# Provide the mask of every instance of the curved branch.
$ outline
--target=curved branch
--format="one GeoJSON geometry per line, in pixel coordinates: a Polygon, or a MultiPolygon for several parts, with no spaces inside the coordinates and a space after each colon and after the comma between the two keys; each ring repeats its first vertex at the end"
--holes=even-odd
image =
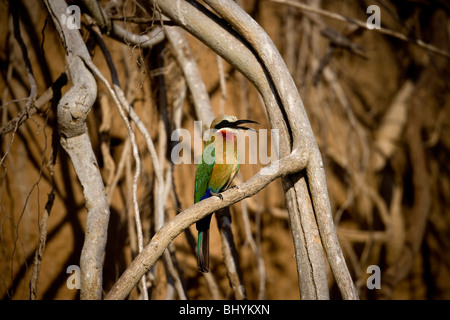
{"type": "MultiPolygon", "coordinates": [[[[260,59],[267,72],[267,76],[274,87],[274,94],[287,119],[289,134],[292,138],[291,144],[293,149],[311,150],[310,157],[321,160],[320,152],[313,152],[319,149],[315,141],[310,124],[299,93],[283,59],[270,38],[262,28],[244,11],[234,2],[226,0],[206,0],[207,3],[238,31],[240,35],[248,41],[260,59]]],[[[318,240],[319,234],[314,211],[318,215],[327,216],[327,211],[318,211],[316,206],[312,205],[307,184],[303,176],[296,175],[283,178],[287,202],[293,205],[288,206],[290,225],[296,251],[297,267],[301,295],[302,299],[329,299],[328,285],[325,261],[323,257],[323,248],[318,240]]],[[[325,224],[318,229],[327,229],[326,234],[336,234],[332,222],[330,209],[330,219],[324,220],[325,224]]],[[[326,194],[325,201],[329,202],[325,183],[316,190],[326,194]]],[[[315,197],[316,193],[311,193],[311,197],[315,197]]],[[[340,268],[346,269],[345,263],[340,268]]],[[[317,183],[310,180],[309,184],[317,183]]],[[[309,162],[315,163],[317,159],[309,162]]],[[[341,251],[342,262],[344,261],[341,251]]]]}
{"type": "Polygon", "coordinates": [[[185,38],[181,30],[175,27],[164,27],[164,32],[167,38],[174,49],[174,51],[176,58],[185,78],[191,94],[198,119],[201,121],[204,128],[208,129],[210,124],[214,118],[208,93],[199,71],[197,65],[185,38]]]}
{"type": "Polygon", "coordinates": [[[69,72],[73,85],[59,101],[57,113],[58,125],[61,141],[61,145],[69,155],[74,166],[75,171],[81,183],[88,213],[86,224],[85,239],[80,259],[81,277],[81,299],[100,299],[102,295],[102,272],[103,258],[107,237],[107,229],[110,215],[109,206],[103,182],[87,131],[86,118],[96,98],[97,92],[97,87],[95,79],[82,60],[82,58],[90,61],[89,53],[78,30],[73,30],[64,25],[60,20],[67,10],[67,4],[62,0],[44,0],[45,4],[63,43],[66,54],[66,59],[69,72]]]}
{"type": "MultiPolygon", "coordinates": [[[[316,218],[313,217],[312,212],[309,208],[304,207],[299,211],[289,211],[290,215],[298,214],[311,216],[311,220],[303,217],[301,225],[305,228],[304,223],[316,219],[331,268],[344,298],[349,299],[357,299],[357,292],[347,268],[343,254],[338,242],[336,232],[334,227],[326,184],[321,155],[314,137],[303,103],[292,78],[284,61],[270,38],[260,26],[244,11],[235,2],[228,0],[204,0],[238,31],[252,46],[262,61],[274,85],[282,107],[285,111],[293,141],[292,148],[309,149],[311,154],[307,170],[308,182],[312,202],[316,218]]],[[[325,264],[320,258],[321,248],[313,246],[311,240],[313,236],[305,238],[305,244],[312,251],[307,253],[308,260],[316,267],[311,269],[318,273],[313,280],[316,293],[310,297],[319,298],[328,298],[325,270],[325,264]]],[[[302,202],[309,201],[308,190],[305,186],[303,179],[292,181],[298,186],[295,190],[296,196],[302,198],[302,202]]],[[[310,227],[315,226],[315,221],[310,227]]]]}
{"type": "Polygon", "coordinates": [[[304,169],[307,163],[308,155],[295,152],[290,155],[271,164],[263,169],[250,179],[237,187],[229,189],[222,193],[223,201],[216,197],[209,198],[197,203],[183,211],[169,221],[154,235],[149,244],[145,247],[143,252],[136,257],[109,292],[105,298],[109,300],[118,299],[125,299],[129,293],[134,287],[142,276],[148,271],[162,254],[167,247],[177,236],[196,222],[210,214],[256,194],[274,180],[283,176],[297,172],[304,169]]]}
{"type": "MultiPolygon", "coordinates": [[[[300,186],[288,189],[290,185],[301,184],[304,177],[284,177],[287,201],[292,203],[302,198],[312,202],[313,212],[306,207],[290,206],[291,221],[297,225],[291,225],[296,250],[297,266],[300,278],[301,265],[304,259],[309,263],[319,257],[320,247],[309,246],[307,250],[303,247],[312,241],[302,242],[298,236],[300,229],[306,227],[301,225],[302,220],[295,218],[298,214],[317,215],[309,219],[316,220],[330,265],[344,299],[357,299],[357,293],[347,268],[337,238],[333,223],[321,156],[300,97],[293,81],[281,57],[270,39],[258,24],[233,2],[226,0],[212,0],[206,1],[220,14],[223,19],[214,14],[194,0],[181,1],[173,0],[153,0],[152,3],[158,7],[162,13],[198,38],[240,71],[256,86],[264,101],[272,129],[278,129],[280,138],[279,153],[283,158],[295,150],[309,154],[307,173],[309,190],[300,186]],[[311,191],[311,198],[307,192],[311,191]]],[[[318,263],[316,268],[317,274],[311,273],[314,277],[309,282],[319,282],[313,295],[302,296],[309,299],[326,298],[328,293],[323,292],[326,268],[324,263],[318,263]],[[321,293],[317,291],[320,287],[321,293]]]]}
{"type": "Polygon", "coordinates": [[[305,143],[315,142],[311,127],[303,104],[295,84],[291,76],[283,59],[271,39],[258,23],[243,10],[234,1],[226,0],[206,0],[206,2],[234,28],[251,46],[255,51],[258,58],[262,60],[263,68],[267,70],[269,81],[275,87],[274,93],[282,106],[285,112],[293,142],[292,148],[305,148],[305,143]]]}
{"type": "MultiPolygon", "coordinates": [[[[100,29],[116,40],[124,43],[142,48],[150,48],[164,40],[165,38],[164,34],[159,26],[147,33],[143,34],[135,34],[129,31],[128,28],[124,28],[117,24],[113,23],[99,3],[95,0],[82,0],[90,16],[93,18],[100,29]]],[[[125,17],[122,22],[126,22],[125,17]]],[[[152,20],[147,22],[153,22],[152,20]]]]}
{"type": "Polygon", "coordinates": [[[112,31],[110,35],[113,38],[129,45],[137,46],[141,48],[151,48],[165,39],[165,36],[161,28],[162,27],[157,27],[148,33],[144,34],[135,34],[127,30],[116,24],[112,24],[112,31]]]}

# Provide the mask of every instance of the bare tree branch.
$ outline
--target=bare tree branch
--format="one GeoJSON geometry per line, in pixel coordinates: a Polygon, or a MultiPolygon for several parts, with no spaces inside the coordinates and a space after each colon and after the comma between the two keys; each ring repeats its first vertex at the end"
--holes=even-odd
{"type": "Polygon", "coordinates": [[[28,111],[24,110],[18,115],[5,124],[0,128],[0,138],[1,138],[8,133],[16,129],[20,126],[28,119],[37,112],[41,111],[41,108],[45,106],[53,97],[55,91],[59,91],[62,87],[66,85],[68,80],[65,72],[54,82],[54,84],[50,87],[37,99],[31,105],[28,111]]]}
{"type": "MultiPolygon", "coordinates": [[[[334,19],[340,21],[354,24],[363,29],[368,29],[367,23],[356,19],[347,17],[340,14],[317,8],[301,3],[288,0],[265,0],[267,1],[291,6],[301,10],[322,15],[326,17],[334,19]]],[[[408,36],[396,31],[382,27],[380,28],[372,29],[375,31],[404,41],[413,43],[418,46],[428,51],[445,57],[450,59],[450,53],[444,50],[438,48],[419,39],[408,36]]]]}
{"type": "MultiPolygon", "coordinates": [[[[266,67],[277,93],[288,120],[289,132],[292,136],[292,148],[308,149],[311,153],[307,170],[308,181],[313,205],[323,244],[327,253],[327,257],[344,298],[349,299],[357,298],[357,294],[349,273],[341,250],[339,245],[333,223],[328,195],[320,152],[316,143],[300,96],[284,62],[271,40],[261,27],[234,2],[226,0],[209,0],[205,1],[235,28],[252,46],[256,51],[266,67]]],[[[314,281],[321,284],[316,286],[318,297],[328,298],[325,273],[325,264],[316,264],[317,276],[314,281]]],[[[295,192],[304,192],[304,199],[308,198],[306,188],[298,188],[295,192]]],[[[320,256],[319,251],[314,251],[313,255],[315,260],[320,256]]],[[[298,212],[289,212],[294,215],[298,212]]]]}
{"type": "Polygon", "coordinates": [[[450,197],[448,161],[449,149],[449,30],[450,5],[445,0],[416,2],[406,12],[399,2],[380,2],[382,29],[369,32],[366,27],[366,1],[326,2],[319,0],[130,0],[47,0],[43,1],[5,0],[3,32],[0,117],[0,295],[5,299],[79,299],[80,290],[66,290],[71,284],[80,285],[78,271],[68,276],[68,265],[81,265],[81,299],[100,299],[113,287],[107,298],[156,299],[254,299],[302,299],[355,298],[353,287],[362,299],[440,299],[449,293],[445,280],[450,272],[450,216],[446,215],[450,197]],[[208,199],[192,207],[195,167],[201,147],[197,118],[206,129],[216,111],[260,122],[258,135],[242,136],[246,148],[240,144],[241,173],[234,181],[238,188],[224,192],[225,200],[208,199]],[[219,229],[212,258],[213,272],[201,274],[196,269],[195,221],[214,211],[219,229]],[[231,217],[223,214],[231,203],[247,196],[231,217]],[[381,290],[373,290],[369,279],[381,282],[381,290]],[[99,81],[105,82],[107,88],[96,97],[99,81]],[[56,154],[60,143],[65,150],[57,162],[56,154]],[[257,173],[275,158],[282,160],[257,173]],[[370,276],[369,265],[381,267],[370,276]],[[182,150],[172,148],[179,137],[182,150]],[[296,166],[286,171],[281,165],[296,166]]]}
{"type": "Polygon", "coordinates": [[[194,103],[198,119],[202,122],[204,129],[207,129],[214,118],[207,90],[199,72],[197,65],[186,40],[183,34],[183,31],[176,27],[164,27],[164,31],[170,43],[174,49],[175,55],[181,69],[185,78],[194,103]]]}
{"type": "Polygon", "coordinates": [[[152,30],[146,34],[135,34],[123,28],[117,24],[113,24],[113,28],[111,33],[111,37],[119,41],[126,43],[127,45],[131,45],[136,46],[142,48],[150,48],[164,40],[165,36],[163,32],[161,27],[157,27],[152,30]]]}
{"type": "Polygon", "coordinates": [[[18,4],[19,3],[15,2],[11,4],[14,37],[19,45],[21,50],[23,59],[25,63],[27,75],[30,87],[30,93],[27,99],[25,107],[19,119],[15,124],[13,128],[14,132],[4,154],[0,160],[0,166],[3,166],[4,161],[13,143],[15,135],[15,132],[24,116],[27,115],[27,118],[31,106],[34,102],[36,98],[37,94],[37,87],[28,53],[27,48],[22,38],[20,29],[19,12],[18,4]]]}
{"type": "MultiPolygon", "coordinates": [[[[334,275],[345,299],[357,298],[356,290],[352,281],[336,236],[327,191],[321,156],[314,138],[303,104],[293,81],[281,57],[270,39],[258,24],[233,2],[229,1],[208,1],[209,5],[215,9],[234,29],[229,28],[223,21],[193,0],[182,2],[173,0],[169,1],[163,1],[155,0],[154,3],[163,13],[204,42],[239,70],[246,75],[249,80],[255,84],[265,102],[272,128],[280,130],[280,153],[281,157],[287,156],[293,150],[299,149],[309,154],[307,173],[313,206],[323,243],[334,275]],[[257,56],[249,48],[256,50],[257,56]]],[[[315,282],[322,282],[314,287],[320,291],[304,298],[312,299],[329,296],[326,289],[325,265],[319,263],[316,268],[315,282]]],[[[297,192],[305,192],[301,198],[309,199],[307,188],[297,188],[287,192],[287,202],[293,202],[298,197],[297,192]]],[[[293,233],[297,252],[296,256],[299,270],[302,258],[299,249],[306,244],[298,241],[298,237],[293,233]]],[[[316,250],[311,252],[313,259],[318,259],[320,251],[316,250]]],[[[299,210],[289,212],[293,215],[299,215],[299,210]]],[[[302,227],[298,226],[293,229],[296,233],[302,227]]],[[[290,219],[294,222],[301,223],[299,219],[290,219]]],[[[293,179],[292,184],[301,182],[293,179]]]]}
{"type": "Polygon", "coordinates": [[[97,92],[97,87],[94,77],[86,67],[82,59],[90,60],[90,56],[78,30],[69,28],[60,21],[62,15],[66,13],[67,6],[64,0],[45,0],[44,2],[58,32],[66,52],[66,60],[73,86],[61,99],[58,105],[58,123],[61,139],[61,145],[69,155],[82,186],[88,212],[84,243],[80,261],[81,275],[81,299],[100,299],[102,295],[102,274],[103,258],[107,237],[107,230],[110,212],[108,203],[102,179],[87,131],[86,118],[96,98],[97,92]]]}
{"type": "Polygon", "coordinates": [[[224,259],[224,263],[226,268],[229,281],[231,286],[234,293],[235,299],[239,300],[243,300],[247,298],[247,296],[239,266],[238,254],[234,243],[233,234],[231,228],[231,215],[228,207],[220,210],[215,213],[222,240],[222,248],[224,259]]]}
{"type": "Polygon", "coordinates": [[[282,159],[276,161],[264,168],[257,174],[247,181],[243,183],[236,188],[232,188],[222,193],[223,201],[215,197],[206,199],[186,209],[170,220],[155,234],[149,244],[145,247],[144,251],[135,258],[111,289],[105,298],[106,300],[125,299],[140,279],[153,265],[172,241],[177,236],[191,225],[210,214],[235,203],[245,198],[252,196],[267,186],[271,182],[280,177],[300,171],[306,167],[308,155],[302,154],[297,150],[290,155],[282,159]]]}
{"type": "MultiPolygon", "coordinates": [[[[253,47],[266,68],[270,78],[276,88],[276,95],[280,101],[281,107],[285,112],[288,122],[289,133],[292,137],[292,148],[299,148],[310,149],[311,157],[317,159],[321,162],[320,153],[312,151],[317,148],[300,96],[284,62],[273,43],[263,29],[249,16],[234,3],[226,1],[207,1],[207,3],[234,27],[253,47]]],[[[287,202],[295,202],[300,199],[298,206],[288,205],[292,233],[296,250],[297,266],[299,278],[300,291],[303,299],[325,299],[329,298],[326,271],[326,267],[323,258],[321,246],[314,246],[315,242],[312,237],[306,238],[305,230],[317,230],[317,228],[308,228],[301,223],[314,220],[313,211],[306,208],[304,203],[310,201],[307,187],[304,178],[284,177],[287,202]],[[312,215],[312,220],[305,220],[297,218],[308,214],[312,215]],[[298,185],[297,188],[289,188],[289,184],[298,185]],[[314,264],[314,268],[309,267],[314,264]]],[[[329,229],[334,232],[332,225],[329,229]]],[[[310,184],[316,183],[310,180],[310,184]]],[[[333,221],[329,219],[328,224],[333,221]]],[[[311,166],[314,161],[310,161],[311,166]]],[[[315,213],[319,215],[320,211],[315,213]]]]}

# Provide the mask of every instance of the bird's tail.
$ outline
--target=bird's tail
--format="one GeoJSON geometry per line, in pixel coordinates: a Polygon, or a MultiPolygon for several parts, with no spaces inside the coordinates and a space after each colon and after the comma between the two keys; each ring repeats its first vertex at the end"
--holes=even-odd
{"type": "Polygon", "coordinates": [[[206,230],[198,232],[197,256],[197,260],[198,270],[204,273],[210,272],[209,271],[209,229],[206,230]]]}

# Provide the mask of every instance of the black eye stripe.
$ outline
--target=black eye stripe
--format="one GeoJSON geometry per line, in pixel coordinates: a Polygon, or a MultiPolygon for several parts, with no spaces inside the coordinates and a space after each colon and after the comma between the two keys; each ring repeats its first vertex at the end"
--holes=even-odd
{"type": "Polygon", "coordinates": [[[218,129],[219,129],[227,127],[229,127],[230,123],[228,120],[224,120],[222,121],[213,128],[218,129]]]}

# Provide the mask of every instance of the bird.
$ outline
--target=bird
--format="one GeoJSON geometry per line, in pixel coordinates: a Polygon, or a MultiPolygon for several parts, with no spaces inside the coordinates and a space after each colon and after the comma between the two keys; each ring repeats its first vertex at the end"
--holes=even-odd
{"type": "MultiPolygon", "coordinates": [[[[237,141],[236,136],[240,130],[256,130],[240,125],[248,123],[259,123],[252,120],[238,120],[235,116],[229,115],[220,115],[212,121],[210,127],[212,134],[203,151],[201,160],[197,166],[195,178],[195,188],[194,203],[213,196],[223,197],[220,193],[228,188],[239,170],[239,159],[237,151],[237,141]]],[[[213,213],[196,222],[196,228],[198,232],[197,255],[197,266],[199,271],[203,273],[209,272],[209,233],[211,217],[213,213]]]]}

